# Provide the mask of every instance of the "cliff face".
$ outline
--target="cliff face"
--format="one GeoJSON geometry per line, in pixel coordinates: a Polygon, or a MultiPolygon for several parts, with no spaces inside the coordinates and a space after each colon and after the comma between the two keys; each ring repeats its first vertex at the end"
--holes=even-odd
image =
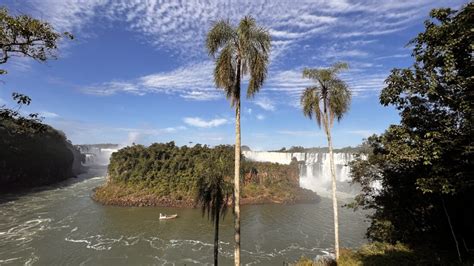
{"type": "Polygon", "coordinates": [[[268,185],[275,183],[282,182],[286,182],[294,186],[299,186],[299,166],[298,162],[294,161],[288,165],[279,164],[277,163],[261,162],[245,161],[243,164],[243,168],[245,173],[243,182],[245,187],[246,184],[268,185]]]}
{"type": "Polygon", "coordinates": [[[244,176],[242,192],[242,204],[248,204],[275,203],[304,203],[313,202],[319,200],[317,194],[307,189],[301,188],[299,184],[299,163],[295,160],[288,165],[285,165],[276,163],[260,162],[245,161],[242,166],[245,174],[244,176]]]}
{"type": "Polygon", "coordinates": [[[0,123],[0,186],[1,190],[6,191],[18,188],[31,187],[54,183],[69,178],[78,173],[82,170],[80,163],[82,156],[66,138],[64,134],[46,125],[42,125],[42,130],[36,130],[26,127],[25,129],[14,120],[2,119],[0,123]]]}

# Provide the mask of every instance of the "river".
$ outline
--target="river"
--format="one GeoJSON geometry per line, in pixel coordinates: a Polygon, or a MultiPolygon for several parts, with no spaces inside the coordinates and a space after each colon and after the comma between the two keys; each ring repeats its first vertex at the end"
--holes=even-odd
{"type": "MultiPolygon", "coordinates": [[[[90,197],[93,188],[105,182],[103,168],[93,168],[78,178],[68,180],[57,185],[41,188],[24,195],[0,195],[0,265],[199,265],[212,263],[213,249],[213,227],[206,217],[202,217],[200,210],[150,207],[119,207],[103,206],[93,201],[90,197]],[[170,214],[177,213],[179,218],[167,221],[158,221],[159,212],[170,214]]],[[[292,262],[304,255],[311,258],[329,253],[334,243],[333,237],[332,204],[330,199],[324,197],[318,204],[242,206],[242,263],[250,265],[281,265],[285,262],[292,262]]],[[[364,213],[341,208],[339,213],[341,247],[357,247],[366,242],[364,235],[367,225],[364,213]]],[[[233,233],[232,214],[230,211],[220,226],[220,264],[229,266],[233,261],[233,233]]]]}

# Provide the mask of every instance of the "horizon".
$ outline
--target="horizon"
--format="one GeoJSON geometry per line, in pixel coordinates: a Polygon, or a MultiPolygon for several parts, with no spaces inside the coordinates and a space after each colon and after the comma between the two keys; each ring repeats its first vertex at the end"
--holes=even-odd
{"type": "Polygon", "coordinates": [[[267,78],[259,94],[253,99],[242,99],[242,143],[256,150],[274,150],[290,146],[321,147],[327,142],[324,133],[315,122],[304,117],[297,103],[302,90],[311,83],[301,77],[303,67],[326,67],[337,61],[347,61],[352,68],[340,76],[353,88],[353,100],[350,111],[333,129],[334,148],[360,145],[369,135],[382,133],[388,126],[399,122],[398,112],[392,107],[384,107],[379,104],[378,96],[391,69],[407,67],[412,64],[411,48],[405,45],[424,29],[423,22],[432,8],[447,7],[458,9],[469,1],[364,1],[356,3],[352,1],[304,1],[296,7],[290,2],[252,2],[239,5],[239,2],[183,3],[165,2],[131,3],[127,1],[90,1],[84,4],[73,1],[26,1],[7,0],[5,4],[13,14],[25,13],[49,22],[60,32],[70,31],[76,39],[60,43],[58,59],[42,63],[23,58],[15,58],[4,66],[10,73],[2,77],[4,82],[0,86],[0,105],[13,106],[10,96],[13,91],[28,94],[33,103],[22,111],[39,112],[46,123],[64,132],[72,143],[116,143],[123,145],[134,143],[148,145],[152,143],[173,141],[180,146],[193,142],[212,146],[234,143],[234,112],[222,92],[214,87],[212,75],[212,60],[204,49],[204,37],[214,20],[227,18],[234,24],[245,15],[253,15],[259,25],[266,27],[272,36],[271,61],[267,78]]]}

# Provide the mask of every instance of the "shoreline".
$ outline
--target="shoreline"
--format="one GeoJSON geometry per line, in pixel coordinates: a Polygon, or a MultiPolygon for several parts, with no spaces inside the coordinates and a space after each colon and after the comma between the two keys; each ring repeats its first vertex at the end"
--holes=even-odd
{"type": "MultiPolygon", "coordinates": [[[[194,198],[189,197],[177,199],[167,196],[158,196],[146,191],[126,191],[127,188],[119,185],[109,183],[101,186],[97,187],[92,190],[91,198],[98,203],[107,206],[132,207],[155,207],[178,208],[199,208],[195,204],[194,198]],[[126,194],[118,195],[123,193],[124,190],[126,194]]],[[[275,197],[258,197],[254,198],[250,197],[241,197],[241,205],[257,205],[272,204],[283,205],[306,204],[318,203],[320,200],[320,196],[313,192],[309,193],[306,189],[300,189],[302,193],[300,193],[292,199],[282,199],[275,197]]]]}

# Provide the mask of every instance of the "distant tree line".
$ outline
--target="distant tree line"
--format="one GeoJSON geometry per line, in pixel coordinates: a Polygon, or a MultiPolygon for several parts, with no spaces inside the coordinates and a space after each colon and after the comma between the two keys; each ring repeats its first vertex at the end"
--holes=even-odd
{"type": "MultiPolygon", "coordinates": [[[[275,150],[270,151],[273,152],[278,152],[297,153],[328,153],[329,151],[328,147],[314,147],[306,148],[302,146],[291,146],[290,148],[282,147],[281,149],[275,150]]],[[[338,148],[332,150],[336,153],[359,153],[363,150],[364,150],[365,146],[361,145],[359,146],[353,147],[349,146],[337,149],[338,148]]]]}

